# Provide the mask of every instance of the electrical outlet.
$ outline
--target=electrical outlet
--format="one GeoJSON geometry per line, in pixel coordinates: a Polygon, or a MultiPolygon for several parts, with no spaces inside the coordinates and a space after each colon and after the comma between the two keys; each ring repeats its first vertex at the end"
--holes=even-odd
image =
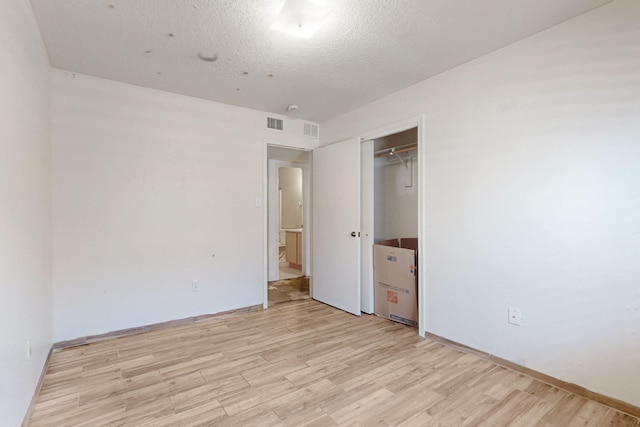
{"type": "Polygon", "coordinates": [[[32,355],[32,350],[31,341],[32,340],[28,339],[27,344],[27,359],[30,359],[32,355]]]}
{"type": "Polygon", "coordinates": [[[197,280],[193,280],[192,283],[192,292],[198,292],[199,290],[199,285],[197,280]]]}
{"type": "Polygon", "coordinates": [[[512,308],[510,307],[508,310],[508,323],[513,325],[520,326],[522,325],[522,313],[520,309],[512,308]]]}

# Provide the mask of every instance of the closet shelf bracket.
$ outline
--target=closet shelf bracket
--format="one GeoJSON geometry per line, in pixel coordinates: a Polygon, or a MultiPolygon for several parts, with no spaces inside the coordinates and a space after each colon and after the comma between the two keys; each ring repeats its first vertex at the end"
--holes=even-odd
{"type": "Polygon", "coordinates": [[[390,151],[389,155],[391,156],[395,155],[399,160],[402,164],[404,166],[405,170],[408,170],[408,166],[406,161],[402,158],[399,153],[396,152],[394,148],[393,147],[390,151]]]}

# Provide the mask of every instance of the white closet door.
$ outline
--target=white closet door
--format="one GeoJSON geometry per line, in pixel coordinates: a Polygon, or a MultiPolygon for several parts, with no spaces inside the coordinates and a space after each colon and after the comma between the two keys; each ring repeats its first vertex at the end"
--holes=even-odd
{"type": "Polygon", "coordinates": [[[313,219],[313,253],[312,298],[353,314],[360,315],[360,148],[360,143],[356,138],[316,149],[313,153],[313,201],[312,205],[313,219]]]}

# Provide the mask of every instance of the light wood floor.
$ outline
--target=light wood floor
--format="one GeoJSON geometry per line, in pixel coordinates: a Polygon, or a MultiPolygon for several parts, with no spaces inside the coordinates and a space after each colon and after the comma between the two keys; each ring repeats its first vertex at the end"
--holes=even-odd
{"type": "Polygon", "coordinates": [[[103,425],[170,426],[212,425],[219,426],[321,426],[344,425],[385,426],[476,426],[640,426],[639,420],[579,397],[417,335],[416,330],[375,316],[356,317],[311,300],[279,304],[265,311],[227,315],[192,324],[91,344],[54,353],[31,419],[31,426],[99,426],[103,425]]]}

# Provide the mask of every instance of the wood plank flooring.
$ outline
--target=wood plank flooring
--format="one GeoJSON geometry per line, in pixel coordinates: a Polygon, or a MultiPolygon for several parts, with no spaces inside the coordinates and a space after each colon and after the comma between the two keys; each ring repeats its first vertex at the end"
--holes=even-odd
{"type": "Polygon", "coordinates": [[[269,307],[279,303],[305,299],[309,299],[309,277],[307,276],[295,277],[297,278],[284,279],[276,281],[272,281],[268,283],[268,299],[269,307]]]}
{"type": "Polygon", "coordinates": [[[53,354],[29,424],[33,426],[193,426],[197,425],[220,426],[490,426],[640,426],[639,420],[597,403],[569,393],[431,340],[419,338],[415,329],[374,316],[355,317],[312,300],[302,300],[277,305],[265,311],[231,314],[177,327],[99,342],[60,351],[53,354]]]}

